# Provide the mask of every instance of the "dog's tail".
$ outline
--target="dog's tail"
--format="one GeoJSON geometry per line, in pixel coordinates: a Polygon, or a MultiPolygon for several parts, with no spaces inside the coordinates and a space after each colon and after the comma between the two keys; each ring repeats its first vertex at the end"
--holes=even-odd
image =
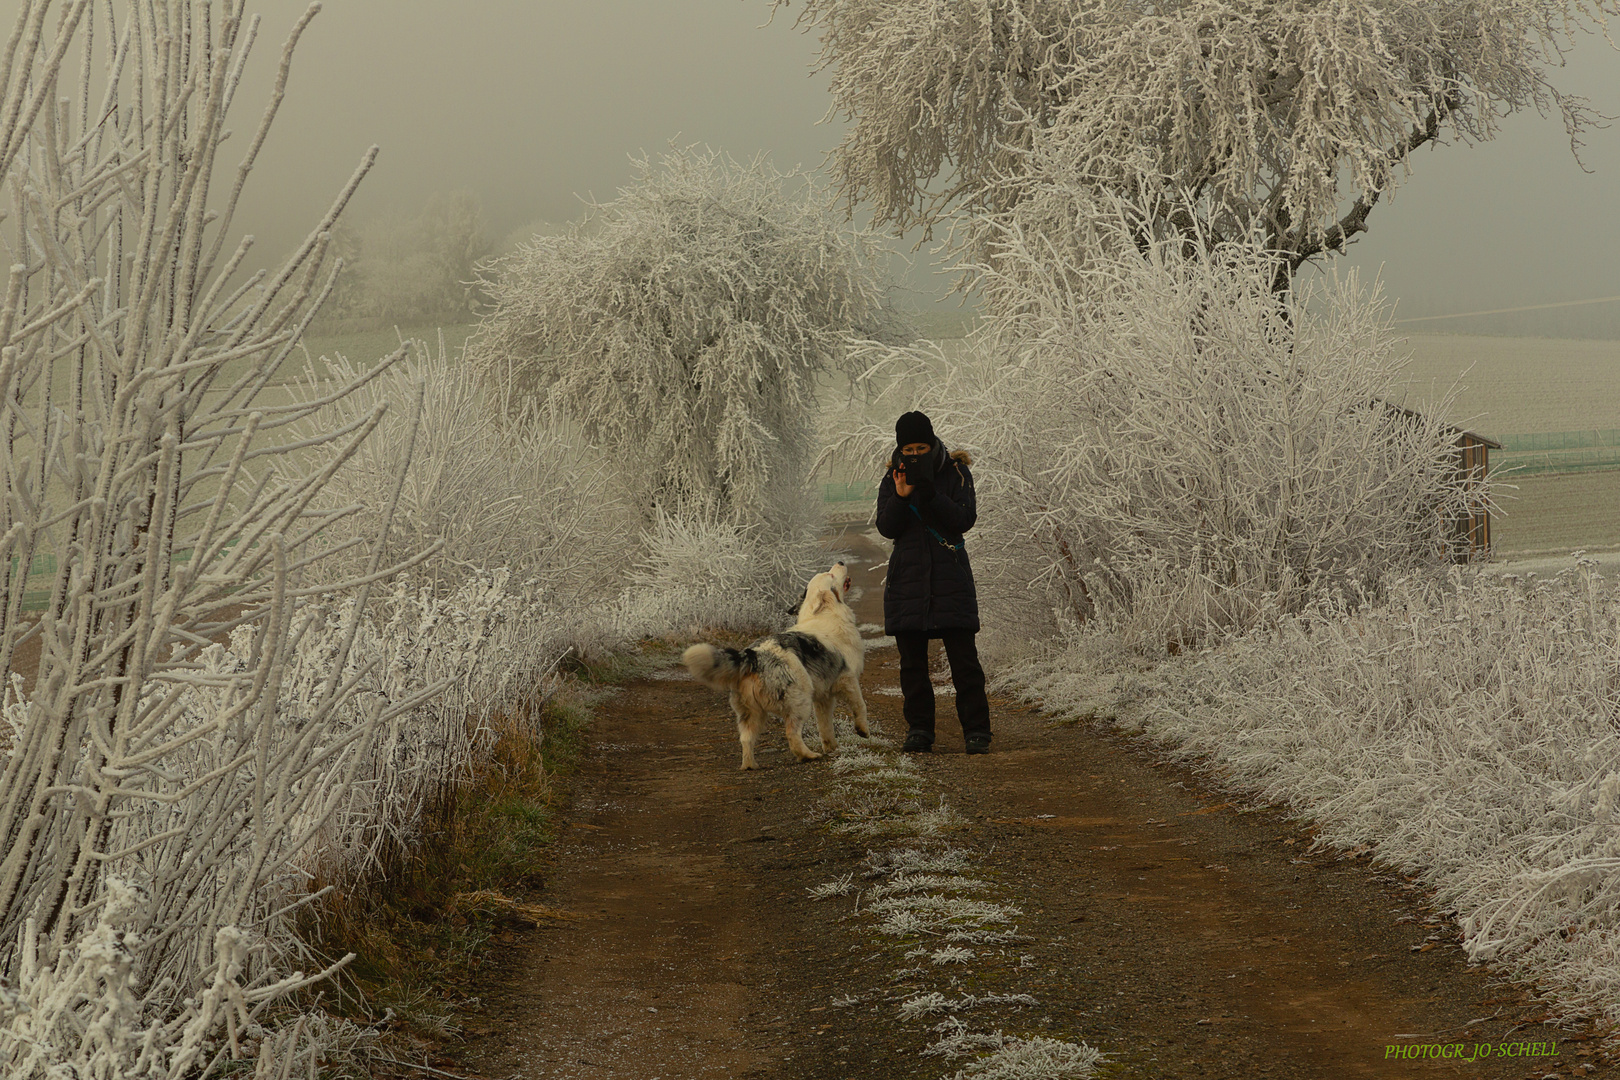
{"type": "Polygon", "coordinates": [[[740,650],[713,646],[708,644],[698,644],[690,647],[683,653],[682,661],[694,677],[714,689],[735,689],[744,677],[757,672],[756,654],[753,649],[740,650]]]}

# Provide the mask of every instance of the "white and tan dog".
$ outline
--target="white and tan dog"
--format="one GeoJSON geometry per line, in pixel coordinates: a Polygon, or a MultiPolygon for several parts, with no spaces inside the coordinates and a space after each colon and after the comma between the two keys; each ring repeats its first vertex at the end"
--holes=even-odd
{"type": "Polygon", "coordinates": [[[730,691],[730,702],[737,719],[743,770],[757,768],[753,747],[769,714],[782,716],[789,747],[798,758],[808,760],[823,756],[807,748],[800,731],[813,709],[824,752],[836,750],[832,718],[834,696],[842,698],[853,712],[856,732],[868,735],[866,709],[858,681],[864,667],[864,649],[855,615],[844,599],[850,587],[849,571],[842,561],[810,580],[794,627],[771,635],[742,650],[703,644],[693,645],[683,653],[683,662],[694,676],[712,688],[730,691]]]}

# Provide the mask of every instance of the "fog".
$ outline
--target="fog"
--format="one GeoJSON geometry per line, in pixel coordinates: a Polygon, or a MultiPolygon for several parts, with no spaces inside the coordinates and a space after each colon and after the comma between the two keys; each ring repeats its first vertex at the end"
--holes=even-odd
{"type": "MultiPolygon", "coordinates": [[[[482,202],[491,234],[499,238],[535,223],[577,219],[587,198],[608,199],[634,178],[629,156],[664,151],[672,141],[709,144],[742,159],[764,150],[779,168],[817,168],[842,131],[838,125],[817,126],[827,109],[826,79],[809,77],[817,43],[782,18],[765,28],[770,5],[759,0],[618,0],[456,3],[443,0],[329,0],[300,43],[285,105],[256,177],[261,237],[284,247],[303,235],[369,144],[380,145],[379,161],[352,206],[349,220],[416,213],[433,193],[468,188],[482,202]]],[[[266,84],[282,39],[306,4],[301,0],[259,0],[249,6],[265,16],[256,64],[266,84]]]]}
{"type": "MultiPolygon", "coordinates": [[[[1381,276],[1403,319],[1620,295],[1620,126],[1588,132],[1578,162],[1559,115],[1541,116],[1532,110],[1506,118],[1495,141],[1475,146],[1450,145],[1419,149],[1414,155],[1412,177],[1369,217],[1369,232],[1352,245],[1347,263],[1381,276]]],[[[1620,338],[1620,301],[1472,319],[1427,319],[1399,324],[1403,329],[1428,332],[1526,333],[1620,338]]],[[[1585,37],[1551,80],[1560,90],[1586,97],[1601,114],[1620,117],[1620,55],[1600,37],[1585,37]]]]}
{"type": "MultiPolygon", "coordinates": [[[[350,209],[350,222],[416,213],[434,193],[468,188],[481,202],[494,237],[579,216],[584,198],[608,199],[633,177],[629,154],[664,150],[672,140],[713,145],[741,159],[764,150],[779,168],[818,166],[843,132],[836,118],[826,123],[828,77],[810,75],[818,42],[791,25],[797,7],[781,12],[770,26],[768,0],[328,0],[299,47],[285,104],[254,180],[240,228],[258,233],[264,250],[282,251],[302,237],[371,143],[381,146],[379,162],[350,209]]],[[[1375,211],[1346,264],[1379,273],[1404,319],[1620,294],[1614,254],[1620,243],[1620,128],[1591,132],[1578,165],[1559,119],[1530,113],[1508,118],[1497,141],[1478,147],[1442,146],[1417,152],[1411,179],[1375,211]]],[[[1620,302],[1508,316],[1401,324],[1415,330],[1602,334],[1620,338],[1620,302]]],[[[1561,89],[1588,97],[1600,112],[1620,116],[1620,53],[1590,36],[1553,80],[1561,89]]],[[[235,127],[246,136],[288,30],[306,6],[305,0],[257,0],[248,6],[265,17],[253,64],[256,80],[236,105],[235,127]]],[[[917,303],[945,291],[924,250],[909,277],[917,303]]],[[[14,16],[16,0],[0,0],[0,12],[14,16]]]]}

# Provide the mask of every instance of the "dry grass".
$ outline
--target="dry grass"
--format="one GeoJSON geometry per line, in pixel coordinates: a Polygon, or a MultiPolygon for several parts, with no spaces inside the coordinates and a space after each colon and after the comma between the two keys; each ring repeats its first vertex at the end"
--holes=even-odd
{"type": "Polygon", "coordinates": [[[577,683],[573,692],[553,697],[538,713],[492,717],[490,750],[462,783],[448,788],[426,814],[419,843],[408,850],[393,852],[384,870],[361,887],[335,890],[304,917],[299,933],[325,956],[357,955],[343,983],[344,1008],[355,1015],[378,1015],[391,1008],[412,1036],[434,1039],[453,1033],[455,1013],[450,1001],[460,998],[483,962],[490,937],[501,928],[533,926],[544,920],[572,918],[568,913],[522,899],[523,892],[544,886],[545,853],[555,836],[555,819],[566,792],[559,780],[571,770],[579,745],[579,732],[589,715],[588,696],[577,683]]]}

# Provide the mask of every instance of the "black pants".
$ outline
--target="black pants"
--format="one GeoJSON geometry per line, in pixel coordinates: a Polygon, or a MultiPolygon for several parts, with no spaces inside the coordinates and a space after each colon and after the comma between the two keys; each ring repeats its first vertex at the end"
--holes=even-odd
{"type": "Polygon", "coordinates": [[[964,739],[976,735],[990,736],[989,706],[985,690],[985,676],[977,656],[975,633],[970,630],[945,630],[932,633],[898,633],[894,634],[900,658],[900,680],[903,697],[903,714],[910,731],[924,731],[933,736],[935,728],[935,698],[928,670],[928,642],[931,636],[942,640],[948,659],[956,695],[956,710],[963,729],[964,739]]]}

